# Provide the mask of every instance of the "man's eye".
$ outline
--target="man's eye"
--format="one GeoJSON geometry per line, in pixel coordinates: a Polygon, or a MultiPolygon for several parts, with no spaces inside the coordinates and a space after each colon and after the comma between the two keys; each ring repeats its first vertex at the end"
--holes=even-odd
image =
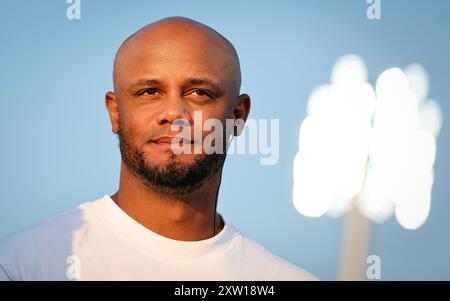
{"type": "Polygon", "coordinates": [[[158,91],[154,88],[151,88],[147,89],[141,92],[140,95],[155,95],[157,92],[158,91]]]}
{"type": "Polygon", "coordinates": [[[205,90],[201,89],[196,89],[198,90],[195,90],[192,92],[197,94],[197,96],[206,96],[212,98],[212,94],[209,92],[205,90]]]}

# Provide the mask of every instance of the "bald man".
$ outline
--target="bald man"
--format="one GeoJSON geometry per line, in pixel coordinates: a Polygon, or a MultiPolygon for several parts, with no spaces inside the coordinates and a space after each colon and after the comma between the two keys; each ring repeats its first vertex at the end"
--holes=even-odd
{"type": "Polygon", "coordinates": [[[213,130],[204,128],[205,120],[215,120],[217,129],[228,120],[246,120],[250,109],[250,96],[240,93],[241,75],[237,53],[229,41],[209,27],[187,18],[171,17],[149,24],[132,35],[120,46],[115,59],[113,72],[114,90],[106,93],[105,102],[113,133],[118,135],[121,155],[121,167],[119,187],[116,193],[82,204],[77,208],[9,236],[0,243],[0,279],[7,280],[315,280],[313,276],[302,269],[272,254],[257,243],[244,236],[216,211],[222,170],[226,155],[226,146],[232,137],[239,134],[241,128],[224,126],[209,147],[204,142],[213,130]],[[223,145],[223,151],[206,151],[218,145],[223,145]]]}

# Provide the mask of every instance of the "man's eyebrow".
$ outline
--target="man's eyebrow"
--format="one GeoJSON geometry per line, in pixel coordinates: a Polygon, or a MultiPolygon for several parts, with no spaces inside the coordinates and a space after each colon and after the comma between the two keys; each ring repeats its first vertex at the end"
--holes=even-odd
{"type": "Polygon", "coordinates": [[[212,80],[205,78],[192,78],[187,81],[187,82],[192,85],[201,85],[210,86],[217,91],[220,92],[223,90],[220,84],[212,80]]]}
{"type": "Polygon", "coordinates": [[[129,87],[129,90],[132,90],[137,87],[153,85],[160,85],[161,83],[162,82],[156,79],[139,79],[137,80],[132,82],[129,87]]]}
{"type": "MultiPolygon", "coordinates": [[[[186,83],[190,85],[200,85],[209,86],[211,87],[219,93],[222,93],[223,89],[221,85],[218,83],[212,80],[205,78],[191,78],[187,80],[186,79],[186,83]]],[[[138,79],[138,80],[131,82],[131,83],[128,89],[129,91],[133,91],[141,87],[145,86],[158,85],[162,85],[161,81],[157,79],[138,79]]]]}

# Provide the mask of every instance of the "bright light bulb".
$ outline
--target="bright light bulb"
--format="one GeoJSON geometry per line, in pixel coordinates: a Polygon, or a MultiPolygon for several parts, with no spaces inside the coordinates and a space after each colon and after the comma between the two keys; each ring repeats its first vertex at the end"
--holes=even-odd
{"type": "Polygon", "coordinates": [[[408,229],[416,229],[424,223],[429,215],[433,182],[433,169],[436,153],[436,138],[442,125],[442,114],[439,104],[435,101],[426,99],[429,87],[428,77],[424,68],[416,63],[407,67],[404,72],[398,68],[391,68],[381,73],[376,82],[376,93],[367,81],[368,75],[365,63],[357,55],[347,55],[337,60],[333,67],[330,84],[318,86],[310,95],[307,108],[308,116],[302,123],[299,133],[299,150],[294,159],[294,177],[293,202],[296,209],[305,216],[318,217],[326,214],[336,217],[346,213],[356,201],[356,206],[362,214],[374,221],[381,223],[394,214],[399,224],[408,229]]]}
{"type": "Polygon", "coordinates": [[[362,59],[358,55],[349,54],[338,59],[335,63],[332,70],[331,79],[331,83],[335,84],[346,83],[362,83],[367,82],[368,74],[366,65],[362,59]]]}
{"type": "Polygon", "coordinates": [[[424,67],[419,64],[412,64],[404,68],[404,73],[408,79],[410,88],[420,102],[424,101],[427,97],[429,89],[429,84],[428,75],[424,67]]]}

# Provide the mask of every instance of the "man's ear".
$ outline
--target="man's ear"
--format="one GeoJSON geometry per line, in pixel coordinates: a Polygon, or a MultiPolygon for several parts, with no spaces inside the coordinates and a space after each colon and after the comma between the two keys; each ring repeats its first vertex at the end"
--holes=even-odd
{"type": "MultiPolygon", "coordinates": [[[[245,94],[241,94],[238,98],[238,103],[234,111],[235,120],[242,119],[245,123],[248,117],[250,110],[251,104],[251,100],[249,95],[245,94]]],[[[234,129],[234,136],[239,136],[243,130],[244,124],[242,124],[242,128],[238,128],[240,127],[234,129]]]]}
{"type": "Polygon", "coordinates": [[[117,102],[116,96],[114,92],[108,91],[105,95],[105,103],[110,119],[113,134],[117,134],[119,129],[119,116],[117,102]]]}

